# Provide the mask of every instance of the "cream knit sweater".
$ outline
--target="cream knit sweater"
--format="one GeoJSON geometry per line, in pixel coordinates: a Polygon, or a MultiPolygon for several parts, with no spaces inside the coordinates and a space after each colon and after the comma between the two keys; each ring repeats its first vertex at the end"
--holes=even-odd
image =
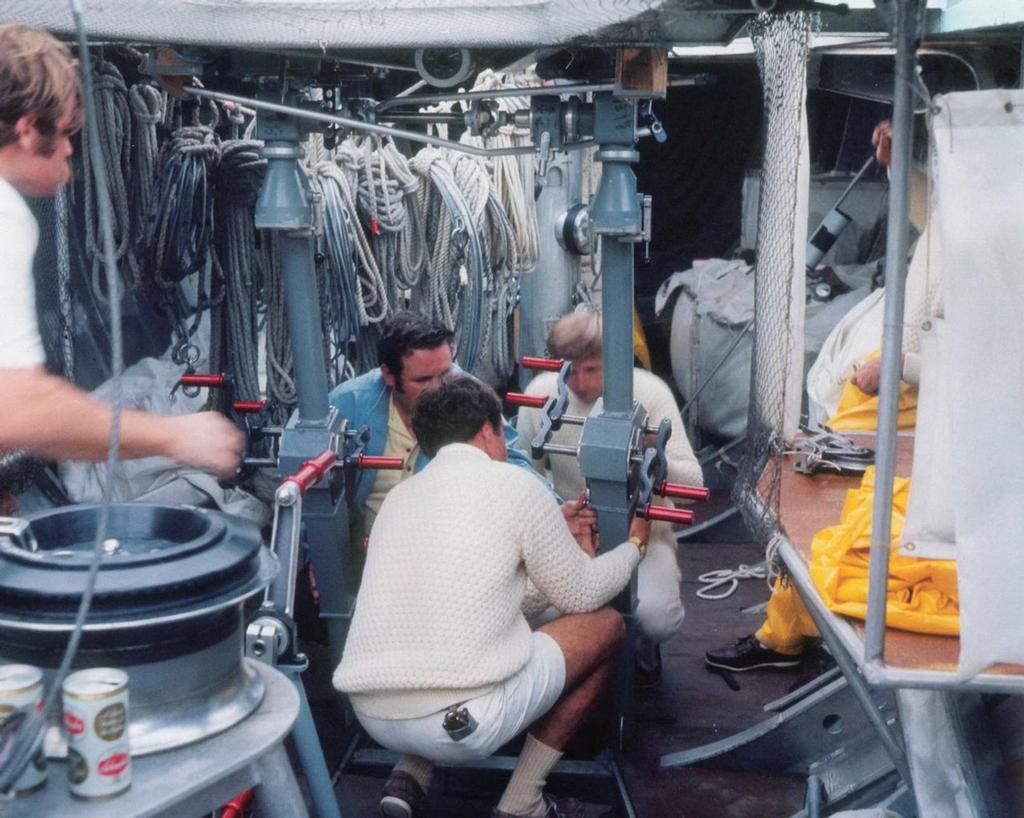
{"type": "Polygon", "coordinates": [[[421,472],[402,482],[387,495],[369,540],[367,561],[343,658],[332,679],[336,688],[351,695],[353,706],[362,714],[378,718],[415,718],[481,694],[519,671],[530,658],[532,635],[524,615],[552,604],[565,613],[589,612],[603,606],[625,586],[640,558],[635,546],[627,542],[593,560],[584,553],[571,535],[554,498],[540,480],[521,468],[492,460],[484,451],[467,444],[446,445],[421,472]],[[539,593],[527,599],[527,577],[539,593]]]}
{"type": "MultiPolygon", "coordinates": [[[[646,370],[634,368],[634,398],[648,411],[648,425],[657,426],[665,417],[672,422],[672,434],[666,446],[668,466],[667,481],[703,487],[703,475],[687,437],[685,427],[672,392],[662,380],[646,370]]],[[[566,500],[576,499],[586,486],[577,458],[561,455],[552,455],[541,460],[535,460],[535,467],[542,473],[549,468],[553,477],[555,491],[566,500]]],[[[522,447],[527,450],[540,425],[541,410],[521,408],[516,425],[519,432],[522,447]]],[[[532,380],[525,391],[531,395],[554,396],[557,392],[557,373],[541,373],[532,380]]],[[[551,436],[550,443],[578,446],[582,427],[565,424],[551,436]]],[[[652,522],[650,541],[676,546],[672,524],[663,522],[652,522]]],[[[584,403],[570,390],[566,415],[588,416],[594,404],[584,403]]],[[[669,500],[655,499],[657,505],[673,505],[669,500]]]]}

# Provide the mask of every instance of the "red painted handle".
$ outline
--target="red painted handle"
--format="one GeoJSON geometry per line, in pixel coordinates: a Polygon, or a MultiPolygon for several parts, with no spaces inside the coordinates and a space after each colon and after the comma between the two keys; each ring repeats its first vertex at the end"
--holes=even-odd
{"type": "Polygon", "coordinates": [[[662,496],[667,497],[705,501],[709,498],[711,492],[707,488],[664,482],[657,488],[656,493],[662,496]]]}
{"type": "Polygon", "coordinates": [[[507,402],[520,406],[536,408],[543,408],[547,400],[545,396],[536,396],[515,392],[508,392],[506,395],[507,402]]]}
{"type": "Polygon", "coordinates": [[[373,469],[384,469],[399,470],[403,468],[404,462],[401,457],[370,456],[364,455],[359,455],[357,462],[357,468],[362,470],[373,469]]]}
{"type": "Polygon", "coordinates": [[[648,503],[638,515],[648,520],[664,521],[679,524],[692,524],[694,518],[694,514],[691,510],[685,509],[680,509],[658,506],[648,503]]]}
{"type": "Polygon", "coordinates": [[[563,359],[554,359],[528,356],[521,359],[521,364],[526,368],[538,370],[553,371],[559,371],[563,363],[563,359]]]}
{"type": "Polygon", "coordinates": [[[323,479],[328,472],[338,461],[337,454],[333,451],[329,450],[322,453],[315,458],[305,462],[295,474],[284,478],[281,483],[291,482],[296,484],[303,494],[323,479]]]}
{"type": "Polygon", "coordinates": [[[231,799],[223,808],[221,814],[221,818],[243,818],[245,811],[250,805],[254,797],[254,793],[252,789],[248,789],[231,799]]]}
{"type": "Polygon", "coordinates": [[[232,405],[235,412],[242,413],[257,413],[261,411],[266,404],[266,401],[259,400],[257,401],[235,401],[232,405]]]}
{"type": "Polygon", "coordinates": [[[181,376],[179,383],[184,386],[193,386],[215,388],[224,386],[226,377],[224,373],[218,374],[208,374],[190,373],[181,376]]]}

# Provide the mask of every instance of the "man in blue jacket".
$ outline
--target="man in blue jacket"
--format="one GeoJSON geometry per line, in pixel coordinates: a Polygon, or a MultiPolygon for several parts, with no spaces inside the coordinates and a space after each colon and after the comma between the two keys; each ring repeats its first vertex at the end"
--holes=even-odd
{"type": "MultiPolygon", "coordinates": [[[[354,488],[353,507],[362,511],[362,536],[368,535],[385,496],[399,482],[423,468],[429,460],[416,441],[411,422],[413,407],[420,394],[440,384],[443,379],[459,370],[453,361],[452,348],[453,333],[437,320],[412,311],[400,311],[385,323],[378,347],[380,367],[337,386],[330,394],[330,402],[356,428],[366,424],[370,432],[365,454],[400,457],[405,462],[402,470],[371,470],[358,472],[354,488]]],[[[563,512],[574,534],[595,522],[593,511],[573,502],[563,505],[563,512]]],[[[506,420],[504,427],[509,462],[533,470],[529,456],[517,447],[518,433],[506,420]]]]}

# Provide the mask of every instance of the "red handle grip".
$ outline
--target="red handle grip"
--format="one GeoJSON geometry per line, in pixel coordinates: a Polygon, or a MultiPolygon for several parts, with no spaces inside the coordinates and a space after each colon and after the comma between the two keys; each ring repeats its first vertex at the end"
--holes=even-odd
{"type": "Polygon", "coordinates": [[[693,511],[686,509],[680,509],[658,506],[648,503],[638,515],[648,520],[662,521],[679,524],[692,524],[694,517],[693,511]]]}
{"type": "Polygon", "coordinates": [[[221,818],[243,818],[245,811],[250,805],[254,797],[254,793],[252,789],[248,789],[231,799],[222,809],[221,818]]]}
{"type": "Polygon", "coordinates": [[[260,400],[256,401],[236,401],[232,403],[233,410],[239,413],[257,413],[261,411],[266,404],[266,401],[260,400]]]}
{"type": "Polygon", "coordinates": [[[179,383],[184,386],[193,386],[215,388],[224,386],[226,377],[224,373],[218,374],[208,374],[190,373],[181,376],[179,383]]]}
{"type": "Polygon", "coordinates": [[[505,399],[510,403],[521,406],[542,409],[548,399],[543,396],[536,396],[515,392],[508,392],[505,399]]]}
{"type": "Polygon", "coordinates": [[[399,470],[403,468],[404,462],[401,457],[370,456],[364,455],[359,455],[357,461],[357,468],[362,470],[373,469],[386,469],[399,470]]]}
{"type": "Polygon", "coordinates": [[[525,368],[548,371],[559,371],[563,363],[563,359],[554,359],[528,356],[521,359],[521,363],[525,368]]]}
{"type": "Polygon", "coordinates": [[[337,455],[332,449],[322,453],[315,458],[304,462],[298,471],[293,475],[284,478],[281,483],[290,482],[295,483],[303,494],[323,479],[328,472],[338,461],[337,455]]]}
{"type": "Polygon", "coordinates": [[[693,486],[664,482],[656,489],[656,493],[662,496],[667,497],[705,501],[709,499],[710,493],[709,489],[702,487],[693,486]]]}

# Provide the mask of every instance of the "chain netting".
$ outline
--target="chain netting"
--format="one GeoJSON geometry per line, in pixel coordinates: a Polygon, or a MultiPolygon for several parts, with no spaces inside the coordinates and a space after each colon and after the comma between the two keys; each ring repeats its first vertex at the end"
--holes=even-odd
{"type": "Polygon", "coordinates": [[[760,188],[755,279],[754,334],[746,450],[734,489],[734,497],[754,538],[771,548],[780,530],[778,519],[783,442],[789,430],[787,409],[799,392],[799,370],[795,374],[794,351],[802,317],[794,298],[794,276],[803,259],[799,259],[797,236],[803,237],[805,225],[800,222],[799,182],[803,132],[802,121],[806,87],[806,66],[815,18],[802,12],[779,15],[763,14],[751,24],[751,34],[763,87],[765,145],[760,188]]]}

